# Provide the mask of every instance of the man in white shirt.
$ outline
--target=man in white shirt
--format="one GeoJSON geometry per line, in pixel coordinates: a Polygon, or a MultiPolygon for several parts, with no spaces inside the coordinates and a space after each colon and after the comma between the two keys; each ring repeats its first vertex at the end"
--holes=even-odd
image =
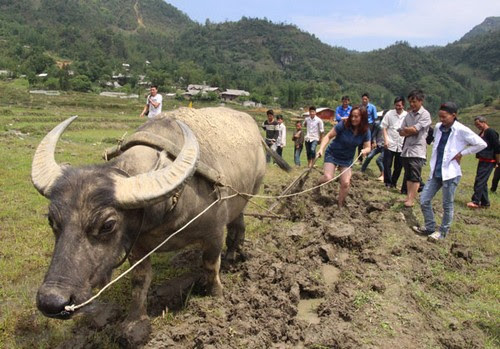
{"type": "Polygon", "coordinates": [[[395,188],[401,173],[402,167],[401,155],[404,139],[404,137],[400,136],[398,130],[401,126],[403,121],[407,114],[405,110],[405,98],[402,96],[397,96],[394,101],[394,109],[387,112],[382,121],[382,127],[384,139],[384,152],[383,156],[384,166],[384,182],[386,187],[395,188]],[[395,169],[391,171],[393,164],[395,169]]]}
{"type": "Polygon", "coordinates": [[[144,107],[143,111],[140,115],[140,117],[144,117],[146,114],[150,120],[151,119],[162,112],[162,95],[158,93],[158,86],[154,85],[153,84],[150,88],[150,95],[148,95],[145,107],[144,107]]]}
{"type": "Polygon", "coordinates": [[[283,121],[283,116],[278,114],[277,118],[278,126],[278,137],[276,142],[277,148],[277,153],[282,157],[283,148],[286,146],[286,127],[283,121]]]}
{"type": "Polygon", "coordinates": [[[323,136],[324,132],[324,126],[323,122],[320,118],[316,116],[316,109],[313,105],[309,109],[309,116],[305,118],[303,125],[307,126],[307,132],[305,137],[305,141],[306,151],[308,162],[308,167],[312,167],[316,156],[316,149],[318,142],[320,142],[323,136]]]}
{"type": "Polygon", "coordinates": [[[454,195],[462,174],[460,165],[460,161],[463,155],[476,153],[484,149],[487,145],[481,138],[471,130],[457,121],[457,106],[452,102],[447,102],[441,105],[439,112],[440,123],[437,123],[434,129],[434,141],[432,154],[430,162],[430,177],[425,185],[420,198],[421,209],[425,220],[425,227],[414,226],[413,228],[417,233],[428,236],[430,240],[437,240],[445,238],[450,228],[452,222],[454,210],[454,195]],[[443,209],[442,221],[439,231],[435,231],[436,225],[431,201],[436,194],[443,187],[442,195],[443,209]]]}

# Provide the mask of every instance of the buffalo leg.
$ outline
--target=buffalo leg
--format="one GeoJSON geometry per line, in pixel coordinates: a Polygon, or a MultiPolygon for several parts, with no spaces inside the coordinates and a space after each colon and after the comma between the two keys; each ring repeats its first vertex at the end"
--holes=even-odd
{"type": "Polygon", "coordinates": [[[243,211],[239,216],[227,225],[227,233],[226,242],[227,250],[225,258],[229,261],[233,261],[236,256],[236,252],[240,252],[242,244],[243,244],[245,236],[245,228],[243,211]]]}
{"type": "Polygon", "coordinates": [[[219,274],[221,262],[221,253],[223,245],[223,233],[221,228],[220,232],[216,234],[217,237],[205,243],[203,247],[203,256],[202,254],[203,267],[206,273],[207,289],[210,295],[215,296],[222,296],[222,285],[219,274]]]}
{"type": "MultiPolygon", "coordinates": [[[[151,332],[151,325],[147,313],[147,294],[152,278],[152,271],[150,258],[147,258],[132,271],[132,276],[131,280],[132,286],[132,298],[129,313],[122,326],[121,340],[126,340],[126,347],[134,347],[146,342],[151,332]]],[[[129,262],[132,265],[144,255],[132,254],[129,257],[129,262]]]]}

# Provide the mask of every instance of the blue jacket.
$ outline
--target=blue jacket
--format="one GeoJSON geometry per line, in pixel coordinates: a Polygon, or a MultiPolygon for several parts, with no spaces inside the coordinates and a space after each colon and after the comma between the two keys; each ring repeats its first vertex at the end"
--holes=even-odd
{"type": "Polygon", "coordinates": [[[372,125],[377,118],[377,110],[375,106],[373,104],[369,103],[368,104],[366,107],[368,115],[368,123],[372,125]]]}
{"type": "Polygon", "coordinates": [[[348,117],[352,109],[352,105],[348,105],[347,109],[343,109],[343,106],[341,105],[336,108],[336,121],[339,122],[340,122],[342,118],[348,117]]]}

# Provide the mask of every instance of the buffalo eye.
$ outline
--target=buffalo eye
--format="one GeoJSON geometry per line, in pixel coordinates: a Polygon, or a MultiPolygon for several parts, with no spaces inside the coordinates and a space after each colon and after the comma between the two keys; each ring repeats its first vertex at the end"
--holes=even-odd
{"type": "Polygon", "coordinates": [[[108,220],[104,222],[104,223],[101,227],[99,234],[108,234],[114,231],[115,226],[116,224],[116,220],[112,219],[108,219],[108,220]]]}

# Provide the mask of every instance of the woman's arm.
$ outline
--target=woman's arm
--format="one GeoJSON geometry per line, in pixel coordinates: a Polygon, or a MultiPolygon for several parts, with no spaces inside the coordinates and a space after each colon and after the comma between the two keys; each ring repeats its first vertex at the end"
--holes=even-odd
{"type": "Polygon", "coordinates": [[[319,150],[318,149],[316,157],[318,158],[322,156],[326,147],[332,138],[333,138],[337,135],[334,127],[326,134],[326,136],[322,138],[319,150]]]}

